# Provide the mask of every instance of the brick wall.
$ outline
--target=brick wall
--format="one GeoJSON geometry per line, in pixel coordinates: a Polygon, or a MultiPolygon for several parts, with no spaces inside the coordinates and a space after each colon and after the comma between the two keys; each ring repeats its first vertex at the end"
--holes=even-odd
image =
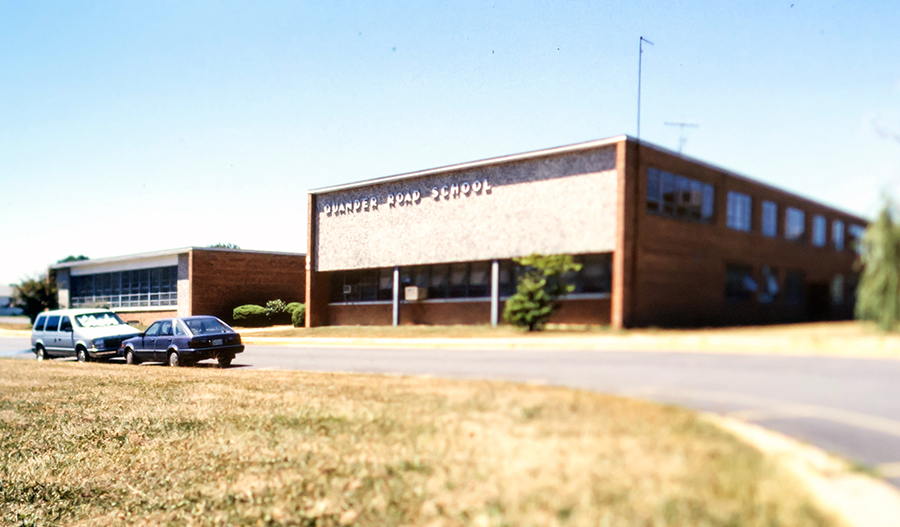
{"type": "Polygon", "coordinates": [[[232,323],[232,312],[235,307],[246,304],[264,305],[269,300],[280,299],[286,302],[305,302],[305,256],[297,254],[276,254],[234,250],[204,249],[193,249],[191,253],[191,315],[213,315],[232,323]]]}
{"type": "Polygon", "coordinates": [[[767,323],[848,317],[852,312],[852,297],[841,306],[832,306],[828,297],[821,299],[835,275],[843,275],[846,284],[852,282],[856,257],[849,234],[845,234],[845,248],[837,251],[832,242],[832,220],[843,220],[846,229],[849,224],[866,225],[862,219],[752,181],[645,146],[641,150],[637,197],[628,204],[637,210],[637,240],[634,289],[631,299],[634,314],[631,325],[705,325],[767,323]],[[653,167],[714,185],[716,193],[713,224],[701,224],[647,212],[646,199],[647,167],[653,167]],[[724,299],[727,264],[749,265],[760,286],[763,265],[775,268],[783,298],[770,304],[760,303],[757,298],[749,301],[732,301],[724,299]],[[727,228],[726,220],[728,191],[737,191],[752,197],[752,218],[750,233],[727,228]],[[806,274],[805,306],[787,305],[783,300],[786,271],[802,271],[806,274]],[[805,238],[799,241],[785,240],[785,209],[789,206],[805,211],[805,238]],[[778,204],[778,228],[776,238],[765,237],[761,232],[762,203],[765,199],[778,204]],[[813,247],[812,242],[813,216],[822,214],[828,220],[825,247],[813,247]]]}

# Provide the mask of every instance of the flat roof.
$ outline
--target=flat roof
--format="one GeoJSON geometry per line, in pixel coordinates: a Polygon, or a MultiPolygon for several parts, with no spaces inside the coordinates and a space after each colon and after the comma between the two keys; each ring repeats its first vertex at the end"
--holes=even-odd
{"type": "Polygon", "coordinates": [[[308,190],[309,194],[315,195],[385,183],[441,174],[463,170],[488,166],[593,149],[611,145],[624,141],[628,141],[639,144],[643,148],[648,148],[680,158],[694,164],[712,169],[759,186],[777,191],[791,197],[856,219],[864,223],[869,223],[866,219],[798,194],[734,171],[644,140],[639,140],[627,134],[623,134],[614,137],[502,156],[388,176],[363,180],[355,182],[308,190]]]}
{"type": "Polygon", "coordinates": [[[219,247],[202,247],[190,246],[180,248],[125,255],[94,259],[80,260],[76,261],[56,263],[49,266],[50,269],[56,269],[78,267],[132,260],[184,254],[194,250],[232,252],[277,255],[282,255],[305,256],[307,253],[298,253],[270,251],[218,248],[219,247]]]}

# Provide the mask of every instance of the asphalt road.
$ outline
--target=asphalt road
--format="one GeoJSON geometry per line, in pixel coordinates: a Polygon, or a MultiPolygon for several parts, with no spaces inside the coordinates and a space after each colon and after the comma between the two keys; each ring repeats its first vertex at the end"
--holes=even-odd
{"type": "MultiPolygon", "coordinates": [[[[546,383],[679,404],[696,409],[731,415],[784,433],[880,470],[895,486],[900,486],[900,361],[888,360],[665,352],[616,352],[533,350],[472,350],[284,347],[251,345],[234,361],[234,368],[356,372],[420,375],[473,379],[480,378],[546,383]]],[[[30,358],[28,339],[0,338],[0,356],[30,358]]]]}

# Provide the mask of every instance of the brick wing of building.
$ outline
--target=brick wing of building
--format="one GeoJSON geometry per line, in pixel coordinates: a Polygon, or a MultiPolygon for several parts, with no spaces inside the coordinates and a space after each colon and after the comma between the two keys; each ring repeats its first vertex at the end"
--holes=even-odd
{"type": "Polygon", "coordinates": [[[210,248],[187,247],[179,249],[108,258],[60,263],[50,267],[57,277],[59,307],[108,307],[125,319],[148,324],[154,320],[171,316],[213,315],[231,323],[233,309],[239,305],[250,304],[264,305],[269,300],[281,299],[285,302],[303,302],[305,291],[305,255],[301,254],[210,248]]]}
{"type": "Polygon", "coordinates": [[[497,324],[504,300],[514,292],[519,271],[511,258],[531,254],[573,254],[584,266],[572,278],[576,291],[567,297],[553,322],[608,324],[614,326],[751,324],[850,317],[855,297],[854,244],[867,220],[710,165],[625,136],[309,191],[308,268],[306,272],[307,324],[311,326],[342,324],[497,324]]]}

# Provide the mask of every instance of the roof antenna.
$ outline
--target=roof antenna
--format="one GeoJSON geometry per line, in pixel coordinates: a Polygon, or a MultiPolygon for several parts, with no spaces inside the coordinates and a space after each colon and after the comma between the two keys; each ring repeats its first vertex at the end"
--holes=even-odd
{"type": "Polygon", "coordinates": [[[699,124],[684,122],[664,122],[664,125],[669,126],[678,126],[680,129],[679,143],[678,150],[679,155],[681,154],[687,139],[685,128],[699,128],[699,124]]]}

